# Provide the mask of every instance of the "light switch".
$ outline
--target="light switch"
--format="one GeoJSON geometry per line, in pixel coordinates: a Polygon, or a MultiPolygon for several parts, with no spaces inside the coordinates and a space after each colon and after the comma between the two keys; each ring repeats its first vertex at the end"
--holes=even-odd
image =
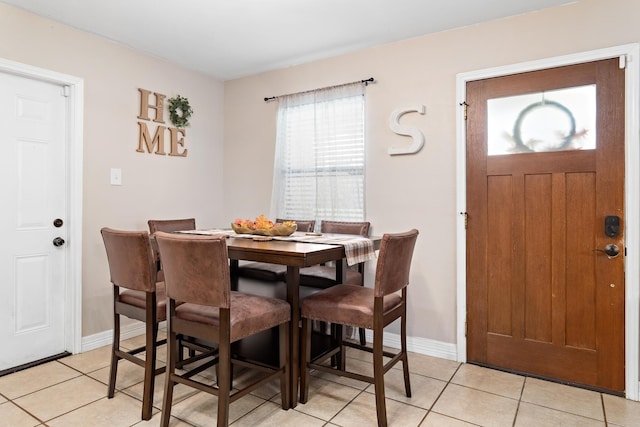
{"type": "Polygon", "coordinates": [[[115,185],[119,186],[122,185],[122,172],[120,168],[111,168],[110,179],[110,180],[111,185],[115,185]]]}

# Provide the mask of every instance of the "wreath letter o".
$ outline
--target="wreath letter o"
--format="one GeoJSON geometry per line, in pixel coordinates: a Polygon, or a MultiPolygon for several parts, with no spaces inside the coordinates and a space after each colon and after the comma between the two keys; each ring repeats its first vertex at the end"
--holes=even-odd
{"type": "Polygon", "coordinates": [[[193,110],[190,105],[188,99],[179,95],[175,96],[175,97],[168,99],[169,111],[170,119],[173,124],[178,128],[183,128],[189,125],[189,120],[193,112],[193,110]]]}

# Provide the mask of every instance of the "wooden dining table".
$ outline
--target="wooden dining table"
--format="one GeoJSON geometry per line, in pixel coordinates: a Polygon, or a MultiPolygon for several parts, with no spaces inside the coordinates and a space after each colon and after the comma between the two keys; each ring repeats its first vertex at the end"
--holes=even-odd
{"type": "MultiPolygon", "coordinates": [[[[338,244],[325,244],[289,241],[270,240],[266,241],[255,241],[251,239],[234,237],[227,238],[227,244],[232,280],[238,281],[237,271],[240,260],[264,262],[283,265],[287,265],[286,280],[286,300],[291,306],[291,328],[289,354],[291,365],[290,379],[291,393],[290,408],[296,407],[298,400],[298,383],[300,371],[299,349],[300,332],[299,328],[300,314],[300,268],[316,265],[332,261],[336,262],[336,283],[344,283],[346,274],[346,259],[345,246],[338,244]]],[[[381,237],[372,237],[374,248],[379,250],[381,237]]]]}

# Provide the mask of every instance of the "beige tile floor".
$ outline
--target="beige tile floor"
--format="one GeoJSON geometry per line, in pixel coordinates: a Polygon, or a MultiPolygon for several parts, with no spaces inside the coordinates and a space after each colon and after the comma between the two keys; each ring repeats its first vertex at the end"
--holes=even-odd
{"type": "MultiPolygon", "coordinates": [[[[386,374],[386,394],[389,425],[402,427],[413,426],[640,426],[640,402],[632,402],[622,398],[432,357],[410,353],[410,367],[413,398],[404,396],[402,375],[399,365],[386,374]]],[[[147,422],[140,420],[142,384],[142,369],[128,362],[120,362],[116,396],[112,399],[106,399],[110,347],[102,348],[68,357],[0,378],[0,426],[111,426],[159,426],[164,376],[157,377],[153,419],[147,422]]],[[[230,425],[235,426],[372,426],[376,424],[375,399],[371,385],[322,373],[312,377],[309,402],[287,411],[280,409],[278,383],[268,384],[233,403],[230,410],[230,425]]],[[[215,426],[216,404],[214,396],[177,385],[170,426],[215,426]]],[[[366,356],[354,351],[349,353],[347,364],[353,370],[370,373],[371,365],[366,356]]],[[[123,342],[123,347],[132,348],[140,344],[140,337],[123,342]]],[[[239,385],[249,373],[236,376],[239,385]]],[[[158,359],[164,364],[165,353],[161,350],[158,359]]],[[[201,374],[214,378],[211,372],[201,374]]]]}

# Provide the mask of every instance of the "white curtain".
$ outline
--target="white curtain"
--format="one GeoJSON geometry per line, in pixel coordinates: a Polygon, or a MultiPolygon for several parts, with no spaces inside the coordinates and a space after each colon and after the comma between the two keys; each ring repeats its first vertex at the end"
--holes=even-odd
{"type": "Polygon", "coordinates": [[[277,131],[271,213],[273,217],[300,219],[359,221],[364,220],[364,183],[365,161],[364,138],[364,84],[356,83],[279,97],[278,104],[277,131]]]}

